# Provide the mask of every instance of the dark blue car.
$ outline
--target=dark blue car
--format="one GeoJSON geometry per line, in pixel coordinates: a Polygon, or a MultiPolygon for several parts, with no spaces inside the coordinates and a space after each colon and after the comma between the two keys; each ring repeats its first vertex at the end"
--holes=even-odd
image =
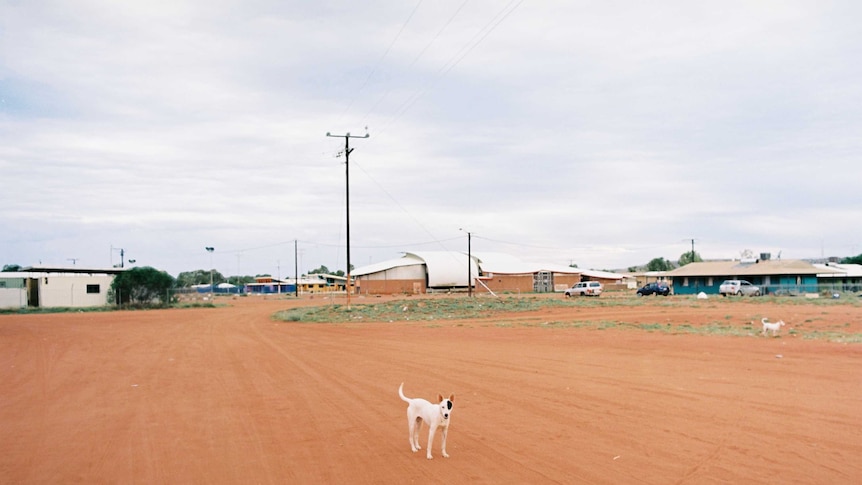
{"type": "Polygon", "coordinates": [[[652,283],[649,283],[642,287],[637,290],[637,296],[653,295],[657,295],[668,296],[670,292],[670,288],[666,283],[662,282],[656,282],[652,283]]]}

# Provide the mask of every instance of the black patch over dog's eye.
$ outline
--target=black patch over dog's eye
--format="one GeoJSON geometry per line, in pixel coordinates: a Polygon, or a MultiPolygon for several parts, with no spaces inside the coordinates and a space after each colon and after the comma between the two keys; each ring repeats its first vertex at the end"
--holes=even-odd
{"type": "Polygon", "coordinates": [[[450,411],[452,409],[453,405],[453,403],[452,402],[447,400],[447,407],[450,411]]]}

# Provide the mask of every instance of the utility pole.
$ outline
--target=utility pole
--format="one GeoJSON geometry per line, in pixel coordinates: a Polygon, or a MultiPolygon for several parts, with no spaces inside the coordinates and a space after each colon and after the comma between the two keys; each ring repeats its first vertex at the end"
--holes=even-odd
{"type": "MultiPolygon", "coordinates": [[[[468,236],[468,281],[467,279],[468,287],[468,297],[472,299],[472,268],[471,261],[472,263],[471,246],[471,232],[466,231],[468,236]]],[[[460,230],[464,231],[463,229],[460,230]]]]}
{"type": "Polygon", "coordinates": [[[468,297],[472,298],[473,294],[472,293],[472,286],[473,288],[472,279],[472,270],[471,239],[471,232],[468,232],[468,292],[468,297]]]}
{"type": "Polygon", "coordinates": [[[295,297],[299,299],[299,290],[298,269],[298,249],[297,240],[295,240],[295,293],[295,297]]]}
{"type": "Polygon", "coordinates": [[[691,244],[692,248],[691,253],[691,261],[692,263],[695,262],[695,248],[694,250],[695,239],[691,239],[691,244]]]}
{"type": "Polygon", "coordinates": [[[210,255],[210,263],[211,269],[210,271],[211,281],[210,289],[211,291],[210,295],[211,301],[214,296],[214,284],[213,273],[212,254],[214,251],[214,247],[205,247],[205,249],[210,255]]]}
{"type": "Polygon", "coordinates": [[[349,156],[352,150],[349,146],[349,138],[367,138],[370,136],[367,132],[367,126],[365,136],[352,136],[349,132],[344,135],[333,135],[329,132],[325,133],[327,137],[343,137],[345,140],[345,148],[344,152],[345,156],[346,199],[346,262],[347,268],[346,272],[347,276],[346,286],[347,300],[347,308],[350,309],[351,282],[350,241],[350,221],[349,188],[349,156]]]}
{"type": "Polygon", "coordinates": [[[241,252],[238,252],[236,256],[237,256],[237,276],[236,281],[237,293],[239,292],[240,278],[240,266],[241,252]]]}
{"type": "Polygon", "coordinates": [[[122,248],[116,248],[112,246],[111,247],[111,258],[113,254],[113,251],[117,250],[120,252],[121,260],[119,266],[119,268],[124,268],[124,249],[122,248]]]}

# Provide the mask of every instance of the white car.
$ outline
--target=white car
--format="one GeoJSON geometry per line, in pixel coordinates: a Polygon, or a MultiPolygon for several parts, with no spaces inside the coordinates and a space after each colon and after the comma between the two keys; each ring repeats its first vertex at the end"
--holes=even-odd
{"type": "Polygon", "coordinates": [[[587,281],[583,282],[580,282],[565,290],[565,297],[580,296],[600,296],[603,290],[602,284],[596,281],[587,281]]]}
{"type": "Polygon", "coordinates": [[[722,296],[732,295],[743,296],[760,296],[761,292],[760,287],[753,285],[749,282],[744,280],[726,280],[720,285],[719,292],[722,296]]]}

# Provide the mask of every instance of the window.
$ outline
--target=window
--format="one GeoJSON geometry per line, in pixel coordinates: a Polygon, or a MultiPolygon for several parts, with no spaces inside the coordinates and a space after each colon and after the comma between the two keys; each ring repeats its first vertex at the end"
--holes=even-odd
{"type": "Polygon", "coordinates": [[[87,284],[86,287],[86,293],[89,294],[99,294],[100,292],[100,285],[98,284],[87,284]]]}

